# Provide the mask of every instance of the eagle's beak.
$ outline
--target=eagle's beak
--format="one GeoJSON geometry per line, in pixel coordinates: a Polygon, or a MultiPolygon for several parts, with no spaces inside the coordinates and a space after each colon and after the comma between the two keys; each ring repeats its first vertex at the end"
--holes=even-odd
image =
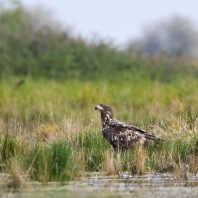
{"type": "Polygon", "coordinates": [[[95,105],[95,110],[100,110],[98,111],[103,110],[104,110],[102,106],[98,105],[96,107],[95,105]]]}

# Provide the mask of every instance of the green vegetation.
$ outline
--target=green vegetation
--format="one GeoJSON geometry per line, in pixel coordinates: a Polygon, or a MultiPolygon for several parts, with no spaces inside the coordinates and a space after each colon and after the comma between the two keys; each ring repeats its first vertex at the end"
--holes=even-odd
{"type": "Polygon", "coordinates": [[[50,81],[37,81],[26,78],[21,86],[17,87],[18,78],[11,78],[6,80],[2,80],[0,86],[0,110],[1,114],[0,123],[0,130],[1,134],[0,139],[0,163],[4,172],[11,172],[13,166],[9,166],[13,160],[16,161],[22,174],[28,174],[33,180],[44,181],[61,181],[70,180],[81,176],[86,172],[99,171],[108,174],[116,174],[127,171],[136,174],[141,174],[149,171],[156,172],[171,172],[179,174],[181,177],[185,170],[184,166],[188,165],[191,172],[197,172],[197,152],[198,148],[197,125],[197,90],[196,88],[197,80],[191,77],[183,80],[176,80],[172,83],[153,82],[146,80],[133,80],[114,83],[110,82],[97,81],[91,82],[79,82],[75,80],[70,80],[62,82],[50,81]],[[136,148],[128,152],[115,154],[112,150],[107,142],[103,137],[101,131],[100,115],[94,111],[94,105],[102,102],[112,105],[116,118],[133,123],[142,128],[152,131],[158,136],[163,138],[165,141],[157,145],[152,145],[148,149],[136,148]]]}
{"type": "Polygon", "coordinates": [[[133,77],[134,78],[142,78],[150,80],[158,80],[168,82],[178,78],[184,77],[186,73],[197,76],[197,61],[189,59],[185,57],[178,56],[177,58],[171,57],[170,55],[164,54],[156,58],[154,57],[146,58],[140,57],[136,51],[131,49],[125,50],[118,50],[114,45],[101,40],[88,43],[81,38],[72,36],[69,30],[58,29],[56,24],[41,20],[43,18],[32,14],[21,7],[16,8],[11,10],[2,10],[0,14],[0,23],[1,27],[0,32],[0,64],[1,72],[0,77],[15,76],[28,76],[37,79],[43,78],[48,79],[62,80],[66,79],[91,80],[102,79],[108,81],[114,81],[115,78],[125,79],[133,77]]]}
{"type": "Polygon", "coordinates": [[[64,31],[56,30],[49,26],[36,27],[27,15],[23,9],[19,8],[14,10],[4,11],[0,14],[1,33],[0,44],[0,66],[1,70],[0,91],[0,167],[2,172],[9,173],[13,178],[12,185],[16,187],[24,186],[25,182],[20,175],[28,175],[31,179],[44,182],[51,181],[60,181],[71,180],[82,176],[87,172],[98,171],[108,174],[117,174],[127,171],[133,174],[142,174],[146,172],[173,172],[177,178],[183,178],[187,170],[196,173],[198,161],[198,129],[197,114],[198,110],[197,101],[198,91],[197,87],[198,81],[196,77],[197,61],[186,59],[182,57],[174,58],[161,56],[142,58],[135,53],[123,51],[121,52],[109,44],[103,42],[93,43],[87,43],[81,39],[72,37],[64,31]],[[101,103],[109,104],[113,108],[116,118],[133,124],[153,132],[165,141],[157,145],[151,145],[148,149],[136,148],[127,152],[115,154],[108,143],[102,136],[100,115],[94,111],[94,106],[101,103]]]}

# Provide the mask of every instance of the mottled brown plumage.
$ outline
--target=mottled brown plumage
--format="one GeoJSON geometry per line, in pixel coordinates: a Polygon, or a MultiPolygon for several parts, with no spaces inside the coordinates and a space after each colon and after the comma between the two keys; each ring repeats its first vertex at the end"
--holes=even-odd
{"type": "Polygon", "coordinates": [[[114,118],[112,108],[104,104],[100,104],[95,107],[95,110],[99,110],[101,114],[102,126],[102,131],[103,135],[112,146],[115,151],[122,150],[127,150],[132,147],[133,147],[138,144],[144,145],[149,143],[153,141],[156,142],[160,141],[160,138],[157,138],[153,133],[145,131],[135,126],[119,121],[114,118]]]}

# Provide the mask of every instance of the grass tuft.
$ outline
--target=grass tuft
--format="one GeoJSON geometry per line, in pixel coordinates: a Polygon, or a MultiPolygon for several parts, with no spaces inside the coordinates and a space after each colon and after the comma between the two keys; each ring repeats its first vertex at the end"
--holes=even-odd
{"type": "Polygon", "coordinates": [[[140,174],[140,175],[146,172],[146,162],[148,159],[148,157],[145,149],[140,145],[140,146],[135,147],[134,150],[134,158],[131,165],[131,174],[140,174]]]}
{"type": "Polygon", "coordinates": [[[19,165],[17,160],[13,158],[13,159],[10,160],[9,172],[10,174],[7,178],[6,183],[6,187],[12,189],[16,190],[20,188],[28,188],[28,178],[26,178],[26,177],[23,173],[21,169],[20,165],[19,165]]]}
{"type": "Polygon", "coordinates": [[[110,149],[106,151],[105,150],[104,156],[105,154],[105,158],[103,167],[103,171],[104,171],[106,175],[113,175],[122,173],[123,169],[123,164],[122,160],[121,153],[114,153],[114,151],[110,149]]]}

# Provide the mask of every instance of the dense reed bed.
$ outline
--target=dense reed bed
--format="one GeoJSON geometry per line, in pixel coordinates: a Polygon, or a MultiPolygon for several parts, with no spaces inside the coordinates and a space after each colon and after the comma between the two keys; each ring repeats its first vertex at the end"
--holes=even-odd
{"type": "Polygon", "coordinates": [[[19,78],[13,78],[1,80],[0,87],[0,164],[1,172],[12,176],[8,180],[7,185],[20,185],[25,186],[27,179],[45,182],[50,181],[59,181],[72,180],[83,176],[89,172],[98,171],[105,174],[119,174],[124,172],[128,172],[132,174],[141,174],[149,172],[172,172],[177,179],[186,178],[187,172],[197,173],[198,167],[198,121],[197,114],[198,110],[197,101],[198,90],[197,89],[198,80],[192,77],[182,79],[178,79],[170,83],[164,83],[156,81],[150,81],[142,79],[131,79],[123,81],[119,78],[116,82],[98,81],[88,81],[82,82],[74,80],[66,80],[63,82],[24,79],[21,84],[19,78]],[[136,125],[152,132],[165,140],[161,143],[145,148],[139,147],[123,153],[114,153],[110,146],[103,137],[101,131],[100,115],[94,111],[94,106],[100,103],[105,103],[110,105],[114,110],[116,118],[136,125]]]}

